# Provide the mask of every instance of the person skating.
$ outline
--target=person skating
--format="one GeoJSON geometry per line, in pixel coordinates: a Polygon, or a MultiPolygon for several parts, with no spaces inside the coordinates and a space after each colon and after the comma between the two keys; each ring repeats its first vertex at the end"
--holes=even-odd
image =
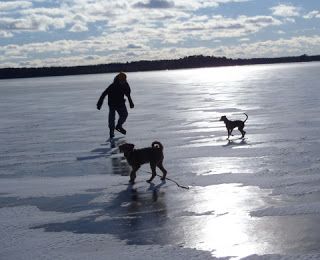
{"type": "Polygon", "coordinates": [[[114,137],[114,129],[125,135],[127,131],[122,127],[127,118],[128,112],[125,104],[125,100],[124,96],[128,97],[130,108],[134,108],[134,104],[132,100],[130,95],[131,91],[129,84],[128,85],[126,74],[121,71],[114,79],[113,83],[107,87],[105,91],[101,95],[97,103],[97,109],[100,110],[103,103],[105,97],[108,95],[109,115],[109,120],[108,124],[110,132],[110,139],[114,137]],[[115,112],[117,112],[119,116],[118,121],[116,126],[115,124],[115,112]]]}

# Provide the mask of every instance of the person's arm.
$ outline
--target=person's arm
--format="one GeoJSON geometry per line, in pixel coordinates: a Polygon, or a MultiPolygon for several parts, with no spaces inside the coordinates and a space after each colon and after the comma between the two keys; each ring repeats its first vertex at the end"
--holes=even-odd
{"type": "Polygon", "coordinates": [[[109,90],[109,86],[101,95],[97,103],[97,109],[100,110],[103,103],[104,99],[108,94],[109,90]]]}
{"type": "Polygon", "coordinates": [[[127,84],[127,89],[126,87],[125,95],[127,96],[130,106],[130,108],[134,108],[134,104],[131,97],[131,90],[129,84],[127,84]]]}
{"type": "Polygon", "coordinates": [[[134,108],[134,104],[131,98],[130,94],[129,93],[128,98],[130,106],[130,108],[134,108]]]}

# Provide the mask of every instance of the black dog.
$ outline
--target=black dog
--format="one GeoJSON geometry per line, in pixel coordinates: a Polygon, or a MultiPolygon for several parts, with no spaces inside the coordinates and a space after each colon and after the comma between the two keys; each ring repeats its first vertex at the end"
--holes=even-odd
{"type": "Polygon", "coordinates": [[[228,140],[231,134],[232,136],[232,133],[233,129],[237,127],[240,132],[241,132],[242,136],[241,138],[245,138],[244,137],[246,133],[243,129],[245,126],[245,122],[247,121],[248,117],[248,116],[245,112],[246,118],[244,121],[238,120],[233,121],[229,120],[228,120],[226,116],[221,116],[221,117],[219,121],[224,121],[225,124],[228,132],[228,138],[227,138],[228,140]]]}
{"type": "Polygon", "coordinates": [[[134,144],[126,143],[119,146],[119,150],[124,153],[124,155],[128,162],[132,166],[132,170],[130,176],[130,183],[134,183],[136,177],[136,173],[140,166],[145,163],[149,163],[152,171],[152,177],[146,182],[151,182],[156,175],[156,167],[158,167],[163,173],[161,180],[165,180],[167,172],[163,165],[163,158],[164,160],[163,151],[163,146],[159,141],[154,141],[151,146],[151,147],[139,149],[134,149],[134,144]]]}

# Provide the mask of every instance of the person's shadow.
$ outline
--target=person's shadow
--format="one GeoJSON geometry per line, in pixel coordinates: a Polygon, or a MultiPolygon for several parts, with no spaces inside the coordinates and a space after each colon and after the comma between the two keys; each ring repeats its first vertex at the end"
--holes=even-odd
{"type": "Polygon", "coordinates": [[[101,147],[91,150],[90,153],[93,155],[77,157],[76,159],[79,161],[91,160],[104,157],[109,157],[115,154],[119,153],[118,149],[117,147],[124,142],[123,137],[116,137],[111,140],[107,140],[106,143],[101,144],[101,147]]]}

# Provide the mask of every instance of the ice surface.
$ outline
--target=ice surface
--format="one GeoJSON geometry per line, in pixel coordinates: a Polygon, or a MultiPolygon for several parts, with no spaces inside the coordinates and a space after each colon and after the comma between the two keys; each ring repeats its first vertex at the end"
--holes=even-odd
{"type": "Polygon", "coordinates": [[[86,234],[75,234],[68,232],[56,232],[46,233],[38,229],[29,229],[30,226],[37,224],[55,221],[59,221],[63,222],[80,216],[85,213],[68,214],[64,214],[53,212],[43,212],[34,207],[17,207],[13,208],[4,208],[0,210],[0,215],[1,221],[0,225],[1,229],[1,247],[0,258],[3,259],[142,259],[148,257],[155,259],[183,259],[187,256],[193,259],[212,259],[210,253],[192,249],[184,249],[168,245],[168,246],[149,245],[143,246],[127,246],[124,241],[120,241],[107,234],[94,235],[86,234]]]}
{"type": "Polygon", "coordinates": [[[105,142],[108,134],[107,123],[107,105],[100,111],[96,110],[96,100],[115,75],[108,74],[9,80],[0,80],[0,215],[1,259],[142,259],[207,259],[211,257],[255,259],[319,259],[320,182],[319,131],[319,63],[296,64],[267,65],[151,72],[128,73],[135,108],[130,111],[125,127],[128,132],[126,138],[117,138],[114,148],[105,142]],[[129,168],[116,146],[123,142],[133,142],[137,148],[148,146],[155,140],[161,141],[165,148],[165,163],[169,177],[192,188],[188,190],[179,189],[173,182],[161,183],[159,179],[150,185],[146,183],[149,167],[144,165],[138,174],[137,183],[133,188],[127,185],[129,168]],[[226,141],[226,131],[222,122],[218,121],[222,114],[232,119],[245,119],[244,112],[250,116],[246,124],[247,138],[240,141],[237,129],[231,141],[226,141]]]}

